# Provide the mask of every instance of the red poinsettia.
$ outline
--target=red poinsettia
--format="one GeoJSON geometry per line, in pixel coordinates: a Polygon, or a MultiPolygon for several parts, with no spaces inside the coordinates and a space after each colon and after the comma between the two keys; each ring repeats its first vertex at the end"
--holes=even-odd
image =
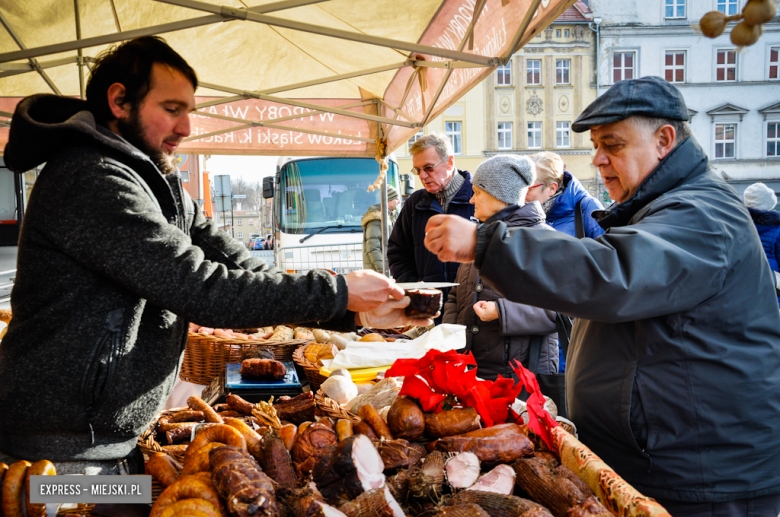
{"type": "MultiPolygon", "coordinates": [[[[522,366],[520,362],[516,360],[513,369],[518,376],[520,386],[525,385],[526,390],[529,394],[526,404],[529,417],[528,427],[541,438],[551,450],[555,450],[553,444],[552,436],[549,429],[559,425],[544,408],[545,401],[537,380],[534,374],[522,366]]],[[[512,411],[516,420],[520,417],[512,411]]]]}
{"type": "Polygon", "coordinates": [[[424,411],[432,411],[437,412],[459,406],[476,408],[486,427],[505,422],[509,416],[509,407],[515,400],[522,389],[522,384],[515,385],[514,381],[500,377],[495,381],[477,380],[476,369],[467,368],[476,364],[472,354],[459,354],[453,350],[446,352],[431,350],[421,359],[398,359],[385,375],[390,377],[401,376],[405,378],[400,394],[418,399],[424,411]]]}

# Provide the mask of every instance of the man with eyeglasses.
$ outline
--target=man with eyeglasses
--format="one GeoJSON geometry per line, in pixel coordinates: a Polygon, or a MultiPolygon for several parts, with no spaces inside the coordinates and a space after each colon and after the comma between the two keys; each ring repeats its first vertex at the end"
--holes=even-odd
{"type": "MultiPolygon", "coordinates": [[[[467,219],[474,215],[474,207],[469,202],[472,192],[471,173],[455,168],[452,144],[445,134],[429,134],[418,139],[410,148],[413,165],[412,172],[419,176],[424,188],[412,194],[404,204],[388,242],[388,260],[391,273],[397,282],[454,282],[460,264],[454,262],[443,263],[432,253],[425,249],[424,242],[426,224],[432,216],[440,214],[457,215],[467,219]]],[[[442,289],[445,301],[448,294],[448,289],[442,289]]]]}

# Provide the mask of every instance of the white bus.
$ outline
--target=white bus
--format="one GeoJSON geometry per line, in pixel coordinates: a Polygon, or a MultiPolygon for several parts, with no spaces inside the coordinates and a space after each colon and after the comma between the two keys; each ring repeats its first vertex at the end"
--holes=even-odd
{"type": "MultiPolygon", "coordinates": [[[[264,179],[264,198],[273,197],[273,215],[274,257],[277,268],[292,273],[305,273],[312,269],[325,268],[344,274],[363,268],[361,219],[371,205],[380,203],[380,189],[368,192],[368,187],[374,183],[379,173],[379,163],[372,158],[305,157],[281,157],[278,162],[275,177],[264,179]]],[[[400,191],[398,165],[392,154],[388,160],[387,182],[400,191]]]]}

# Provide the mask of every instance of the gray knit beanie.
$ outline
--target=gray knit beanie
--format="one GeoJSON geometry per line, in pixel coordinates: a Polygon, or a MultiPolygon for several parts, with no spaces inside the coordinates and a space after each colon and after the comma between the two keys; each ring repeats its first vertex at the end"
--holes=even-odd
{"type": "Polygon", "coordinates": [[[398,190],[394,187],[388,184],[387,189],[388,201],[391,201],[399,199],[399,195],[398,190]]]}
{"type": "Polygon", "coordinates": [[[526,156],[503,154],[492,157],[479,165],[472,179],[472,184],[477,186],[499,200],[510,205],[524,203],[528,187],[532,186],[536,179],[535,163],[526,156]]]}

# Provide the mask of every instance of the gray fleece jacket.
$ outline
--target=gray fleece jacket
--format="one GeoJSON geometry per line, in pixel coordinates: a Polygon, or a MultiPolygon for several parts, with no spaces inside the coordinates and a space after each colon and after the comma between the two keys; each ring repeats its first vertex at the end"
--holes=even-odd
{"type": "Polygon", "coordinates": [[[14,115],[4,160],[13,171],[22,172],[46,162],[30,198],[19,241],[17,278],[12,294],[13,318],[0,348],[0,451],[30,460],[47,459],[54,461],[107,460],[125,457],[170,394],[179,369],[189,322],[215,327],[254,327],[285,323],[330,320],[331,328],[354,328],[354,314],[348,312],[346,278],[318,271],[303,275],[286,275],[249,256],[246,249],[210,223],[182,188],[178,177],[163,176],[147,156],[96,122],[83,101],[40,94],[21,101],[14,115]]]}

